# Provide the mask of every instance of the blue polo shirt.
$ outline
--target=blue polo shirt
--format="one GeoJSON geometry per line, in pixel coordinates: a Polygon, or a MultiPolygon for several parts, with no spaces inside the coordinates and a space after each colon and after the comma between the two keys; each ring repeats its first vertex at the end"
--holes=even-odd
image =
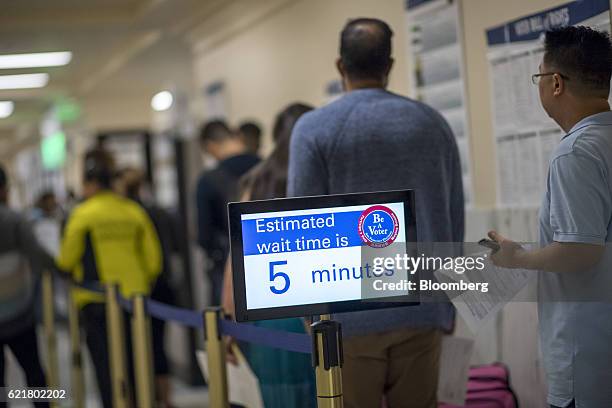
{"type": "MultiPolygon", "coordinates": [[[[606,250],[603,259],[593,269],[572,273],[540,272],[538,277],[540,335],[545,368],[549,385],[548,403],[563,407],[575,398],[577,408],[612,407],[612,305],[609,301],[612,297],[612,251],[606,250]]],[[[547,182],[547,189],[540,211],[540,245],[545,246],[555,242],[580,243],[606,245],[612,238],[612,112],[603,112],[583,119],[574,126],[562,140],[551,157],[547,182]]]]}

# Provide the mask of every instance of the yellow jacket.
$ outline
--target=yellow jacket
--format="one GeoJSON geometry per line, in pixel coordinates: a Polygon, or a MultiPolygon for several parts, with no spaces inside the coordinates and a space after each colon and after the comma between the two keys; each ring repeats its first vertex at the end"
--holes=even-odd
{"type": "MultiPolygon", "coordinates": [[[[122,296],[129,298],[135,294],[149,295],[152,284],[161,270],[161,247],[153,223],[139,204],[106,190],[93,196],[74,209],[67,223],[57,262],[59,268],[67,272],[71,272],[77,281],[99,281],[103,283],[117,283],[122,296]]],[[[81,307],[89,303],[105,301],[103,296],[80,288],[75,288],[73,294],[75,302],[81,307]]]]}

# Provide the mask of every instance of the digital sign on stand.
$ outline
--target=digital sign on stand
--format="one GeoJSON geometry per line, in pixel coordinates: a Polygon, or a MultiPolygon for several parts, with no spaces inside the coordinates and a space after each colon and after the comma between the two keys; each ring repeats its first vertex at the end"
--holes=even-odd
{"type": "Polygon", "coordinates": [[[403,271],[382,267],[375,261],[396,256],[414,256],[417,235],[414,194],[412,190],[387,192],[334,195],[233,203],[229,203],[229,219],[236,320],[241,321],[320,315],[321,320],[311,324],[318,407],[337,408],[343,406],[341,369],[343,357],[340,324],[328,318],[333,313],[350,312],[418,304],[418,290],[390,291],[378,290],[384,283],[395,285],[419,277],[403,271]]]}
{"type": "Polygon", "coordinates": [[[395,291],[372,291],[374,280],[398,281],[408,276],[397,276],[398,271],[387,270],[376,274],[371,259],[388,255],[390,249],[406,253],[416,240],[416,226],[413,190],[374,193],[334,195],[246,202],[229,204],[229,217],[236,317],[237,321],[245,321],[306,316],[403,306],[419,300],[414,293],[399,294],[395,291]]]}

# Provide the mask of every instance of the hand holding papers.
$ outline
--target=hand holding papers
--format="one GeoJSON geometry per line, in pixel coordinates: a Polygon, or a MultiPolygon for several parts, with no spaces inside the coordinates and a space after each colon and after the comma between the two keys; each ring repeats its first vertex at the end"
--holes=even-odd
{"type": "Polygon", "coordinates": [[[485,267],[481,269],[473,269],[463,274],[459,275],[452,271],[441,269],[433,273],[440,282],[456,282],[463,281],[469,283],[488,282],[488,288],[487,292],[467,290],[459,293],[447,291],[447,294],[459,313],[473,333],[477,333],[482,325],[488,320],[495,315],[525,287],[531,277],[536,275],[531,271],[516,269],[510,269],[494,266],[490,259],[487,252],[471,255],[485,258],[485,267]]]}

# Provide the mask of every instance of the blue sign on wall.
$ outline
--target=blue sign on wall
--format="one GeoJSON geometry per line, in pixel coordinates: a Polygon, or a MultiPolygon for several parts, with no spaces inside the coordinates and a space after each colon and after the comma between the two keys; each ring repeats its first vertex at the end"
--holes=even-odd
{"type": "Polygon", "coordinates": [[[592,17],[596,16],[610,10],[610,5],[609,0],[578,0],[537,13],[519,18],[502,25],[487,30],[487,41],[489,46],[498,44],[537,40],[541,34],[550,29],[578,24],[592,17]]]}

